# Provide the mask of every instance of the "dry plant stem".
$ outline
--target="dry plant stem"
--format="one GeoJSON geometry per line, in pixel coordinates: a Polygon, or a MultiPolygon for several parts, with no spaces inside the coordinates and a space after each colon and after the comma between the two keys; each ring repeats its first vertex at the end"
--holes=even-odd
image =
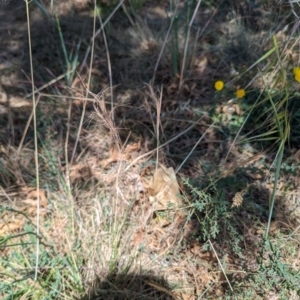
{"type": "Polygon", "coordinates": [[[157,110],[156,127],[156,137],[157,143],[156,160],[156,170],[158,169],[159,157],[159,150],[160,130],[161,124],[160,120],[161,110],[162,100],[163,86],[161,86],[161,88],[159,98],[156,102],[157,110]]]}
{"type": "MultiPolygon", "coordinates": [[[[79,70],[78,73],[81,74],[83,69],[86,65],[86,60],[87,62],[88,57],[91,47],[91,45],[89,45],[87,49],[84,57],[80,66],[78,70],[79,70]]],[[[92,43],[93,45],[93,42],[92,43]]]]}
{"type": "Polygon", "coordinates": [[[198,28],[196,35],[195,42],[194,40],[193,50],[191,56],[191,63],[190,65],[192,66],[195,60],[195,55],[198,42],[199,44],[198,40],[201,35],[208,26],[217,12],[218,10],[219,9],[215,9],[210,18],[206,23],[204,27],[202,28],[198,28]]]}
{"type": "Polygon", "coordinates": [[[185,134],[199,123],[204,117],[203,115],[202,117],[197,120],[196,122],[180,133],[174,137],[172,138],[168,141],[156,148],[140,156],[133,160],[133,161],[130,165],[126,167],[125,171],[127,171],[136,163],[141,159],[145,158],[148,156],[153,155],[157,150],[162,148],[169,144],[170,143],[177,139],[181,136],[185,134]]]}
{"type": "Polygon", "coordinates": [[[15,138],[14,131],[14,129],[13,118],[11,109],[10,104],[9,98],[7,99],[8,101],[7,100],[8,106],[8,111],[9,125],[11,133],[11,138],[12,136],[11,140],[14,145],[15,138]]]}
{"type": "Polygon", "coordinates": [[[38,93],[44,89],[48,87],[62,79],[67,75],[75,70],[72,70],[68,72],[57,77],[53,79],[47,83],[43,85],[37,89],[36,89],[32,92],[27,94],[24,98],[28,98],[32,96],[33,94],[37,94],[38,93]]]}
{"type": "Polygon", "coordinates": [[[122,8],[124,12],[129,20],[132,26],[135,27],[136,25],[132,18],[128,12],[125,5],[124,4],[123,2],[122,7],[122,8]]]}
{"type": "MultiPolygon", "coordinates": [[[[39,255],[40,249],[40,242],[39,238],[40,232],[40,206],[39,183],[39,166],[38,155],[37,132],[37,126],[36,107],[36,103],[35,94],[32,95],[33,107],[33,112],[34,134],[34,143],[35,153],[34,157],[35,157],[36,178],[37,200],[37,205],[36,234],[36,257],[35,266],[34,281],[36,281],[38,276],[39,255]]],[[[33,92],[35,88],[34,82],[33,69],[32,48],[31,41],[30,20],[28,0],[26,0],[27,27],[29,47],[30,68],[31,74],[31,86],[33,92]]]]}
{"type": "Polygon", "coordinates": [[[196,144],[195,144],[190,152],[183,161],[177,169],[176,168],[175,174],[177,174],[180,170],[187,160],[191,155],[202,140],[205,136],[210,128],[213,126],[214,126],[215,122],[211,124],[204,133],[199,139],[196,144]]]}
{"type": "Polygon", "coordinates": [[[214,247],[210,240],[210,238],[208,241],[211,247],[212,248],[215,255],[218,261],[220,267],[224,275],[224,277],[225,277],[229,287],[230,287],[230,289],[233,293],[233,289],[228,278],[226,273],[220,260],[217,253],[216,252],[214,247]]]}
{"type": "Polygon", "coordinates": [[[173,15],[173,16],[165,38],[160,52],[156,63],[154,68],[154,72],[152,77],[151,82],[153,84],[155,79],[157,70],[162,56],[166,45],[168,41],[173,25],[176,15],[179,6],[179,2],[178,0],[173,15]]]}
{"type": "Polygon", "coordinates": [[[204,299],[203,296],[216,284],[214,283],[210,284],[209,284],[207,288],[201,293],[202,294],[198,296],[197,300],[204,299]]]}
{"type": "Polygon", "coordinates": [[[120,0],[119,4],[117,5],[109,16],[102,25],[101,28],[98,29],[93,36],[92,39],[96,39],[94,38],[101,32],[112,17],[116,12],[123,4],[125,0],[120,0]]]}
{"type": "Polygon", "coordinates": [[[109,74],[110,90],[111,108],[111,114],[112,122],[114,122],[114,112],[113,91],[113,87],[112,72],[110,56],[108,46],[107,40],[104,27],[101,25],[103,25],[102,20],[100,14],[99,17],[98,16],[101,26],[103,29],[102,34],[103,32],[103,38],[105,46],[107,58],[107,62],[109,74]]]}
{"type": "Polygon", "coordinates": [[[198,0],[198,2],[194,12],[191,20],[188,27],[188,30],[186,38],[185,46],[184,51],[183,62],[182,62],[180,78],[179,89],[181,89],[183,83],[183,79],[185,67],[187,54],[188,47],[190,35],[191,27],[193,23],[199,8],[201,3],[201,0],[198,0]]]}
{"type": "Polygon", "coordinates": [[[292,238],[293,238],[294,234],[295,236],[298,231],[298,234],[296,235],[299,235],[300,225],[295,229],[294,229],[292,233],[286,238],[280,247],[280,248],[284,248],[289,240],[292,238]]]}
{"type": "Polygon", "coordinates": [[[172,294],[174,293],[172,293],[165,288],[161,286],[154,282],[147,280],[146,283],[150,286],[154,287],[154,288],[167,294],[172,297],[170,298],[172,299],[176,299],[174,295],[172,294]]]}
{"type": "MultiPolygon", "coordinates": [[[[297,21],[294,25],[291,32],[289,37],[287,41],[283,50],[282,49],[282,53],[285,53],[288,46],[293,36],[297,30],[300,25],[300,21],[298,18],[297,21]]],[[[298,37],[295,43],[290,49],[291,51],[294,48],[295,44],[299,45],[299,39],[298,37]]]]}
{"type": "MultiPolygon", "coordinates": [[[[117,174],[115,183],[116,193],[116,197],[114,197],[114,225],[117,225],[118,223],[118,218],[121,214],[117,212],[118,207],[121,207],[117,204],[119,204],[119,195],[121,190],[119,187],[119,173],[120,175],[123,168],[123,162],[121,159],[120,162],[118,165],[117,174]]],[[[126,219],[126,217],[125,215],[122,223],[119,227],[118,240],[122,239],[121,238],[121,231],[123,226],[126,219]]],[[[130,132],[127,137],[125,142],[120,151],[122,153],[128,141],[131,134],[131,132],[130,132]]],[[[113,232],[117,232],[117,228],[113,228],[113,232]]]]}
{"type": "Polygon", "coordinates": [[[150,115],[154,131],[154,133],[156,140],[156,169],[158,168],[159,154],[159,145],[160,133],[159,129],[161,126],[160,118],[161,112],[162,99],[163,91],[163,86],[161,86],[161,88],[159,92],[159,97],[157,97],[153,90],[153,87],[150,85],[148,85],[150,92],[149,96],[152,98],[156,105],[156,121],[155,123],[152,117],[151,108],[147,101],[146,102],[147,107],[149,114],[150,115]]]}
{"type": "Polygon", "coordinates": [[[120,139],[118,135],[118,133],[112,121],[112,119],[106,108],[105,102],[101,96],[101,95],[105,90],[104,88],[100,93],[96,95],[89,91],[89,94],[94,96],[95,101],[94,102],[94,107],[97,114],[104,123],[106,127],[110,132],[111,134],[112,142],[115,143],[119,150],[121,148],[120,145],[120,139]]]}
{"type": "Polygon", "coordinates": [[[299,1],[295,0],[290,0],[287,2],[289,2],[292,12],[297,19],[299,19],[299,17],[295,10],[294,9],[294,3],[297,3],[297,5],[299,1]]]}
{"type": "MultiPolygon", "coordinates": [[[[154,132],[151,131],[151,133],[155,136],[156,132],[155,134],[155,126],[156,126],[153,119],[152,113],[151,106],[148,102],[149,101],[145,101],[146,110],[148,113],[154,130],[154,132]]],[[[151,85],[149,85],[149,89],[151,93],[150,92],[150,97],[155,101],[156,101],[156,97],[152,97],[154,96],[152,94],[153,90],[151,85]]]]}
{"type": "MultiPolygon", "coordinates": [[[[21,140],[17,150],[17,152],[19,155],[23,146],[24,141],[27,133],[35,111],[41,97],[41,96],[39,93],[36,101],[36,105],[32,107],[34,108],[33,109],[30,116],[29,117],[27,123],[23,132],[21,140]]],[[[34,98],[33,94],[32,95],[34,98]]]]}
{"type": "MultiPolygon", "coordinates": [[[[116,12],[123,4],[125,0],[120,0],[119,4],[116,6],[112,12],[104,22],[100,28],[96,31],[91,39],[90,43],[92,44],[94,40],[98,35],[104,28],[108,22],[109,22],[112,17],[116,12]]],[[[87,49],[85,57],[87,57],[89,53],[91,48],[89,46],[88,49],[87,49]]]]}
{"type": "MultiPolygon", "coordinates": [[[[73,100],[80,100],[84,101],[85,99],[88,103],[89,102],[95,103],[95,99],[93,98],[94,99],[82,97],[70,96],[68,96],[68,99],[73,100]]],[[[60,98],[66,99],[65,98],[67,97],[63,95],[53,95],[45,93],[40,93],[39,95],[42,97],[60,98]]],[[[111,103],[109,102],[105,102],[109,104],[111,103]]]]}
{"type": "MultiPolygon", "coordinates": [[[[94,52],[94,38],[92,41],[91,51],[92,49],[91,55],[89,71],[87,87],[86,88],[86,92],[85,99],[83,103],[83,108],[81,116],[80,122],[76,139],[75,143],[73,148],[72,155],[70,162],[70,165],[72,165],[77,147],[81,132],[83,124],[86,108],[87,102],[88,92],[90,88],[91,77],[91,73],[93,64],[94,52]]],[[[96,3],[94,0],[94,9],[93,28],[93,34],[95,33],[96,23],[96,3]]]]}
{"type": "Polygon", "coordinates": [[[70,202],[71,212],[72,225],[73,235],[74,237],[75,231],[75,225],[74,206],[73,199],[71,191],[70,178],[69,173],[70,175],[70,167],[68,153],[68,148],[70,132],[71,117],[72,107],[72,103],[70,99],[68,99],[69,105],[68,113],[67,128],[65,144],[65,154],[66,170],[65,177],[67,190],[68,198],[70,202]]]}
{"type": "Polygon", "coordinates": [[[0,188],[3,194],[1,195],[4,195],[12,205],[13,203],[13,201],[6,192],[0,184],[0,188]]]}

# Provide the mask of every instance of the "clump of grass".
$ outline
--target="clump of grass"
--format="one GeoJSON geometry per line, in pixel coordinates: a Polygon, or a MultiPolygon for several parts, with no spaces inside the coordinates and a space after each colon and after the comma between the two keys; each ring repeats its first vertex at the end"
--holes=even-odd
{"type": "Polygon", "coordinates": [[[83,292],[83,287],[77,264],[79,262],[74,260],[74,252],[65,255],[56,250],[52,242],[43,236],[39,237],[40,243],[38,280],[34,280],[34,274],[36,255],[35,247],[37,237],[35,232],[37,228],[28,222],[25,226],[23,231],[18,234],[14,234],[1,239],[1,246],[3,253],[0,260],[2,279],[0,284],[1,290],[0,294],[2,299],[20,299],[25,297],[27,299],[56,299],[63,296],[66,299],[73,299],[74,296],[83,292]]]}

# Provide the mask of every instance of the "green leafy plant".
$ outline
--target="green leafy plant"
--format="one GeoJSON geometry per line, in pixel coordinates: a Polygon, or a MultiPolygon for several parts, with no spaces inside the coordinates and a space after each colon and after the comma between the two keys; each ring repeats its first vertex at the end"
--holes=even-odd
{"type": "Polygon", "coordinates": [[[228,243],[235,253],[239,255],[242,254],[240,246],[242,239],[242,237],[238,230],[237,224],[234,219],[233,209],[231,208],[231,204],[226,198],[224,191],[217,189],[213,183],[209,190],[205,190],[200,187],[196,187],[190,184],[189,180],[185,180],[184,182],[191,194],[191,200],[189,201],[191,206],[190,213],[190,218],[191,218],[196,216],[199,222],[199,234],[198,238],[202,241],[213,240],[221,240],[225,243],[228,243]]]}
{"type": "Polygon", "coordinates": [[[263,239],[259,246],[261,250],[257,260],[257,267],[255,271],[247,271],[247,276],[234,286],[234,291],[226,293],[225,299],[232,299],[233,295],[237,299],[264,299],[263,296],[268,295],[273,295],[281,299],[291,299],[292,294],[295,300],[299,298],[295,298],[300,295],[299,284],[300,278],[300,274],[298,270],[293,268],[288,263],[284,262],[279,245],[270,241],[269,239],[265,240],[263,239]]]}

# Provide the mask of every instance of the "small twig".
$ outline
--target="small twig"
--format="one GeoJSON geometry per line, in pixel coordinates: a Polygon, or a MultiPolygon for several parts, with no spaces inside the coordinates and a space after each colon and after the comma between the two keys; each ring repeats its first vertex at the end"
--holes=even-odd
{"type": "Polygon", "coordinates": [[[38,104],[40,100],[41,96],[39,93],[36,101],[36,105],[34,106],[33,107],[31,114],[29,117],[24,130],[22,136],[20,143],[17,150],[17,152],[19,155],[23,146],[24,141],[28,131],[28,129],[32,120],[34,114],[34,110],[35,111],[38,104]]]}
{"type": "Polygon", "coordinates": [[[197,13],[201,3],[201,0],[199,0],[196,7],[193,15],[189,23],[188,30],[186,38],[185,46],[184,50],[184,54],[181,69],[180,80],[179,85],[179,89],[181,89],[183,82],[184,73],[186,61],[188,47],[190,34],[191,28],[197,13]]]}
{"type": "Polygon", "coordinates": [[[189,153],[177,169],[176,168],[175,174],[177,174],[184,164],[194,151],[198,145],[202,140],[205,136],[210,128],[216,123],[214,121],[207,129],[204,133],[198,140],[197,142],[193,147],[189,153]]]}
{"type": "Polygon", "coordinates": [[[130,165],[126,167],[125,171],[127,171],[136,163],[141,159],[151,155],[157,151],[157,150],[162,148],[179,138],[181,136],[185,134],[199,123],[204,117],[205,116],[202,116],[193,124],[186,129],[181,132],[177,135],[166,142],[158,147],[140,156],[133,160],[131,164],[130,165]]]}
{"type": "MultiPolygon", "coordinates": [[[[113,87],[112,72],[110,56],[108,46],[107,40],[104,28],[103,29],[102,34],[103,32],[103,38],[105,46],[107,58],[107,62],[109,75],[110,89],[111,109],[111,114],[112,122],[114,122],[114,106],[113,87]]],[[[101,16],[99,14],[99,20],[102,28],[103,23],[102,22],[101,16]]]]}
{"type": "MultiPolygon", "coordinates": [[[[86,93],[85,98],[83,104],[83,108],[80,120],[80,122],[79,126],[75,143],[73,148],[72,155],[70,162],[70,165],[72,165],[75,155],[81,132],[83,124],[85,113],[86,111],[87,99],[90,88],[91,76],[93,63],[94,53],[94,38],[92,41],[91,51],[92,50],[91,54],[89,71],[87,87],[86,88],[86,93]]],[[[94,10],[93,29],[93,33],[95,33],[96,23],[96,2],[94,2],[94,10]]]]}
{"type": "MultiPolygon", "coordinates": [[[[39,164],[38,155],[37,132],[37,127],[36,104],[37,106],[36,100],[34,92],[32,95],[33,105],[33,112],[34,134],[34,146],[35,152],[34,150],[35,163],[36,181],[37,199],[36,208],[37,212],[36,227],[36,253],[35,270],[34,279],[36,282],[38,275],[39,258],[40,246],[40,210],[39,179],[39,164]]],[[[30,26],[30,22],[29,5],[28,0],[26,0],[27,27],[28,36],[29,50],[30,65],[31,79],[31,87],[33,92],[35,90],[34,79],[33,59],[32,54],[31,35],[30,26]]]]}
{"type": "MultiPolygon", "coordinates": [[[[118,4],[107,18],[103,23],[101,27],[95,32],[90,41],[91,44],[93,44],[93,42],[95,39],[97,37],[107,24],[116,12],[122,5],[125,0],[120,0],[119,4],[118,4]]],[[[88,47],[88,49],[86,51],[85,57],[87,57],[91,49],[91,47],[88,47]]]]}
{"type": "Polygon", "coordinates": [[[214,247],[210,240],[208,240],[209,243],[216,257],[220,267],[226,280],[231,291],[232,293],[233,291],[233,289],[229,280],[221,262],[219,258],[217,253],[216,252],[214,247]]]}
{"type": "Polygon", "coordinates": [[[153,84],[155,79],[157,70],[163,53],[168,40],[173,26],[174,21],[176,17],[177,10],[179,6],[179,0],[176,5],[175,10],[173,14],[173,16],[165,38],[160,52],[154,68],[154,72],[152,77],[151,82],[153,84]]]}

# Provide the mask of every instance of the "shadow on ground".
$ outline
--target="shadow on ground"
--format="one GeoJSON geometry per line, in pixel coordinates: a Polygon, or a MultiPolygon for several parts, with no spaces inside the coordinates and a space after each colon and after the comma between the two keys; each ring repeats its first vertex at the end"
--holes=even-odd
{"type": "Polygon", "coordinates": [[[111,275],[102,281],[93,284],[94,290],[89,293],[79,300],[81,300],[150,300],[173,300],[177,299],[171,292],[169,287],[167,283],[162,279],[152,276],[136,275],[132,275],[128,274],[123,276],[121,275],[115,276],[111,275]]]}

